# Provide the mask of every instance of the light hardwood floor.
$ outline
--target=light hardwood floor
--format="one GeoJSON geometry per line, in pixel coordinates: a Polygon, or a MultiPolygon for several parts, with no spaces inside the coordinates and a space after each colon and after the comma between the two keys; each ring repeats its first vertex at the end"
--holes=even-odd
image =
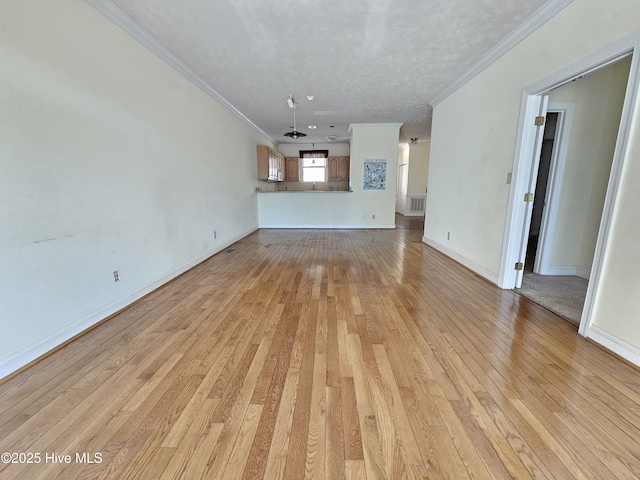
{"type": "Polygon", "coordinates": [[[640,478],[640,372],[577,335],[575,327],[514,292],[499,290],[420,242],[420,229],[391,230],[260,230],[204,263],[0,387],[0,452],[41,453],[40,464],[0,464],[1,479],[156,479],[449,478],[454,479],[527,478],[640,478]],[[101,454],[102,463],[76,463],[75,453],[101,454]],[[71,464],[44,461],[51,453],[72,455],[71,464]]]}

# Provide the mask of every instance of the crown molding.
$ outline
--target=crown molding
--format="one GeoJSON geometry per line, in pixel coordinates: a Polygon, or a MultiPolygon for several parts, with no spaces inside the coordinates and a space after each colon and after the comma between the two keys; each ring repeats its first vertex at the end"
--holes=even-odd
{"type": "Polygon", "coordinates": [[[500,58],[567,6],[574,0],[550,0],[541,7],[524,22],[502,40],[468,69],[465,73],[449,86],[428,101],[431,106],[435,106],[464,85],[500,58]]]}
{"type": "Polygon", "coordinates": [[[168,64],[192,83],[227,109],[259,133],[277,144],[275,140],[256,125],[215,90],[187,64],[179,57],[162,44],[159,40],[123,10],[109,0],[84,0],[161,59],[168,64]]]}

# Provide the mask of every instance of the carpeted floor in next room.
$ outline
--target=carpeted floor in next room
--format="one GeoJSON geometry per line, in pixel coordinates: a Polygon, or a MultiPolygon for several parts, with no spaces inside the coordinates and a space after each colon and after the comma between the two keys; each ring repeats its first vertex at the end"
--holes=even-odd
{"type": "Polygon", "coordinates": [[[574,276],[560,276],[540,275],[527,272],[523,276],[522,288],[516,290],[516,291],[544,307],[565,318],[575,324],[579,324],[586,295],[588,281],[582,278],[574,276]]]}

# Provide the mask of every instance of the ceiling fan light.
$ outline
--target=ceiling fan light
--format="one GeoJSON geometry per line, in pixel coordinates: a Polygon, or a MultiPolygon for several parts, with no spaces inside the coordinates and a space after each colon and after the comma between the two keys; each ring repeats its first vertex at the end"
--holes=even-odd
{"type": "Polygon", "coordinates": [[[293,139],[296,139],[307,136],[305,133],[300,132],[296,130],[294,130],[284,134],[284,135],[293,139]]]}
{"type": "Polygon", "coordinates": [[[293,109],[293,130],[284,134],[284,135],[292,138],[293,139],[297,139],[300,137],[305,137],[306,134],[297,131],[296,124],[296,117],[295,112],[298,105],[294,100],[292,94],[290,94],[289,99],[287,99],[288,106],[293,109]]]}

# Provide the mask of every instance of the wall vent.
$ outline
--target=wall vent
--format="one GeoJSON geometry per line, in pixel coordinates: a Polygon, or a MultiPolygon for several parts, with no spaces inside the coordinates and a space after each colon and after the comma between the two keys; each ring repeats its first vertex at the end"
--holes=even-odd
{"type": "Polygon", "coordinates": [[[426,196],[409,196],[409,200],[410,200],[409,204],[410,208],[409,211],[413,213],[418,212],[425,212],[426,196]]]}

